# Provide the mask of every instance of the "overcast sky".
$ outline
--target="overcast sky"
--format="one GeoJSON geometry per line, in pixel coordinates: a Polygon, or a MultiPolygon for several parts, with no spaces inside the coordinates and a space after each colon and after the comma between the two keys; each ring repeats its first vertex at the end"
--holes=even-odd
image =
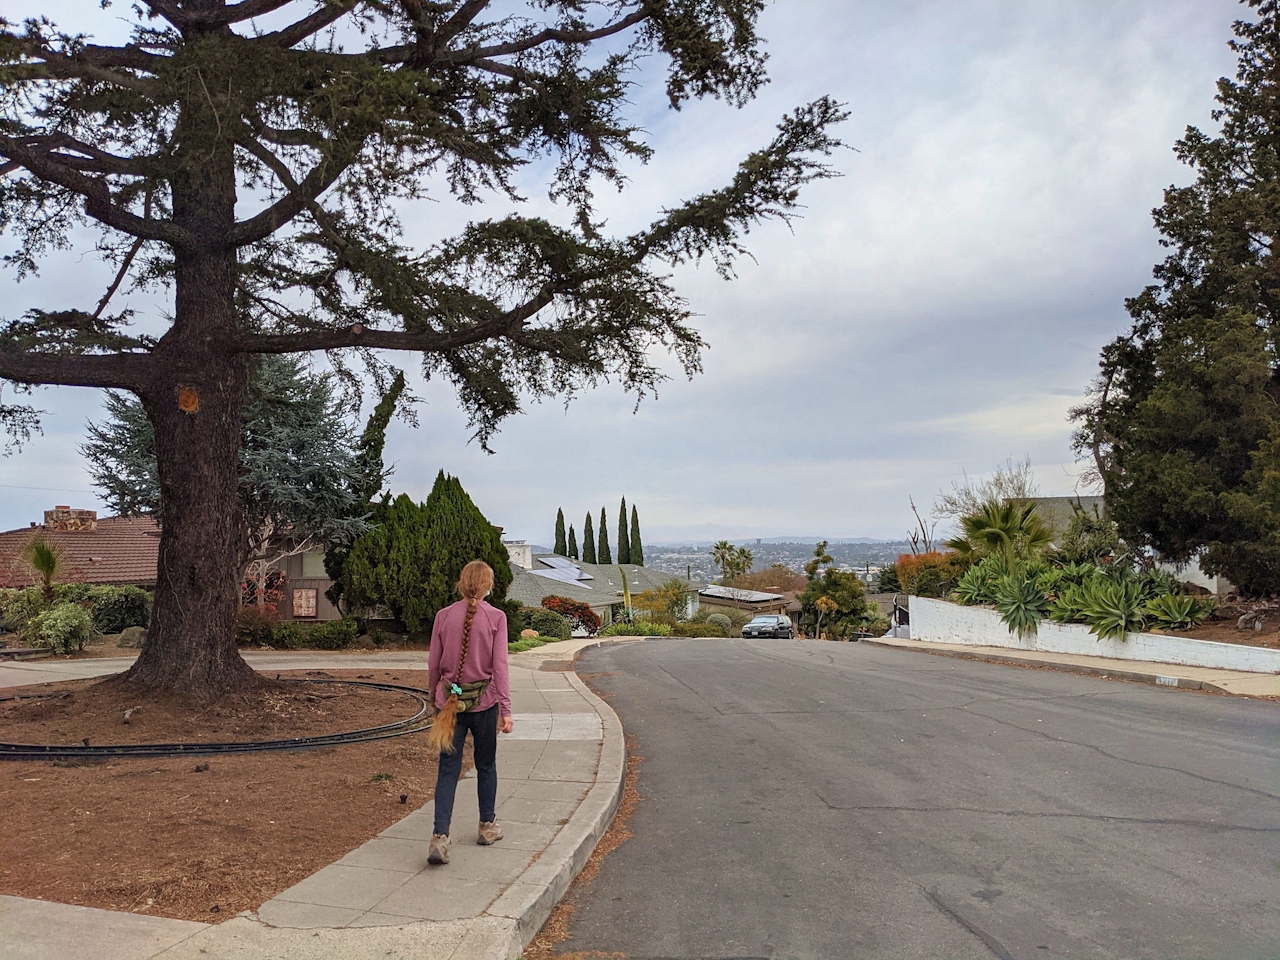
{"type": "MultiPolygon", "coordinates": [[[[1128,325],[1122,299],[1141,290],[1161,252],[1149,215],[1167,185],[1191,179],[1170,152],[1187,123],[1209,128],[1215,79],[1234,70],[1229,25],[1245,8],[1228,0],[866,0],[777,0],[762,18],[773,81],[750,107],[737,111],[713,100],[671,113],[654,85],[636,90],[633,107],[657,153],[650,165],[631,170],[631,189],[602,203],[613,229],[626,230],[648,223],[660,207],[728,181],[739,158],[767,141],[784,111],[828,92],[847,104],[852,116],[840,132],[853,148],[834,159],[846,176],[808,188],[804,219],[755,231],[737,281],[725,284],[709,268],[680,270],[676,278],[710,344],[703,373],[688,383],[668,360],[671,383],[639,407],[617,387],[606,387],[564,405],[546,402],[507,422],[488,456],[469,440],[465,419],[446,387],[418,382],[421,427],[392,426],[385,452],[396,465],[391,487],[424,498],[439,468],[458,475],[481,509],[510,536],[549,544],[557,506],[579,529],[585,511],[615,513],[620,495],[639,506],[646,540],[804,536],[901,538],[911,523],[908,496],[922,506],[963,473],[985,474],[1008,458],[1030,457],[1043,494],[1070,494],[1077,485],[1066,415],[1095,373],[1099,347],[1128,325]]],[[[88,389],[41,390],[35,402],[48,411],[44,436],[0,463],[0,530],[25,525],[55,503],[99,506],[77,452],[86,420],[99,417],[100,397],[88,389]]],[[[92,308],[110,276],[85,248],[51,262],[35,281],[0,280],[0,315],[10,319],[32,306],[92,308]]],[[[79,26],[98,16],[96,0],[4,0],[6,16],[40,10],[79,26]]],[[[410,236],[425,243],[466,215],[436,202],[409,213],[410,236]]],[[[534,212],[545,208],[532,170],[525,184],[534,212]]],[[[154,298],[133,305],[156,317],[167,305],[154,298]]]]}

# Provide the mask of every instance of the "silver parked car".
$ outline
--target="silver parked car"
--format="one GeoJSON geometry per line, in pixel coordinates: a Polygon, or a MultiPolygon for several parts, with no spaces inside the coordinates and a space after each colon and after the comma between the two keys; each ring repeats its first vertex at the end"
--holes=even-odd
{"type": "Polygon", "coordinates": [[[792,638],[792,623],[786,615],[761,615],[754,618],[743,627],[741,634],[743,638],[757,637],[792,638]]]}

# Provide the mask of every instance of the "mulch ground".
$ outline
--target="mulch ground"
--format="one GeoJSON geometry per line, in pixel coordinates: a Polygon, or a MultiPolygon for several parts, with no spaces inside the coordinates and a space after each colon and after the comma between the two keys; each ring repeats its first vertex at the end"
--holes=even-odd
{"type": "MultiPolygon", "coordinates": [[[[419,735],[316,750],[157,760],[149,758],[59,762],[0,762],[0,893],[182,919],[216,922],[257,906],[355,848],[432,798],[437,763],[419,735]]],[[[117,743],[192,740],[273,739],[373,726],[416,713],[417,703],[402,695],[328,685],[269,690],[259,697],[194,706],[175,701],[138,702],[115,690],[94,691],[97,681],[43,687],[72,692],[52,702],[0,703],[0,741],[117,743]],[[139,706],[125,725],[122,711],[139,706]]],[[[337,670],[281,674],[386,681],[426,688],[426,671],[337,670]]]]}

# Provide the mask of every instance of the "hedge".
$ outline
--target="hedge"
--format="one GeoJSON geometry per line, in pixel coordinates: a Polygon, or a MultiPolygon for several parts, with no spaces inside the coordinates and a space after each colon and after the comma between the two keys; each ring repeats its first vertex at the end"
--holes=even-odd
{"type": "Polygon", "coordinates": [[[562,615],[551,610],[543,608],[526,608],[523,612],[526,621],[530,629],[535,629],[540,636],[554,636],[562,640],[568,640],[571,636],[571,628],[569,620],[562,615]]]}
{"type": "Polygon", "coordinates": [[[305,621],[274,621],[250,605],[239,608],[236,619],[236,640],[240,646],[265,646],[277,649],[304,649],[337,650],[350,647],[360,635],[355,619],[345,619],[313,622],[305,621]]]}
{"type": "Polygon", "coordinates": [[[710,637],[722,638],[728,636],[728,632],[717,623],[709,621],[704,623],[683,622],[675,624],[672,630],[671,636],[703,638],[710,637]]]}
{"type": "Polygon", "coordinates": [[[603,636],[672,636],[672,628],[669,624],[657,623],[645,621],[638,621],[634,623],[616,623],[604,629],[599,635],[603,636]]]}

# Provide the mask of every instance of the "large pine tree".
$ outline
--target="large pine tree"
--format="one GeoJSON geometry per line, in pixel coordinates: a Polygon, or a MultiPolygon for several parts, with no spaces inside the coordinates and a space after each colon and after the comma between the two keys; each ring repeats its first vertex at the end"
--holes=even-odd
{"type": "Polygon", "coordinates": [[[1191,186],[1169,188],[1153,217],[1171,254],[1153,270],[1157,282],[1127,302],[1133,328],[1103,349],[1100,375],[1088,404],[1075,412],[1077,449],[1092,462],[1104,485],[1107,507],[1127,543],[1154,547],[1168,559],[1184,561],[1201,552],[1204,570],[1225,575],[1246,591],[1271,593],[1280,588],[1280,288],[1280,84],[1280,19],[1275,2],[1246,0],[1260,14],[1255,22],[1238,21],[1232,46],[1239,58],[1236,78],[1219,80],[1215,118],[1222,125],[1216,137],[1190,126],[1174,151],[1197,175],[1191,186]]]}
{"type": "MultiPolygon", "coordinates": [[[[821,160],[836,144],[827,131],[844,113],[825,97],[784,117],[775,140],[743,161],[727,186],[670,206],[634,236],[606,236],[592,193],[601,184],[623,187],[652,151],[626,116],[636,82],[664,73],[671,107],[705,96],[743,105],[765,83],[756,0],[510,0],[143,0],[118,6],[83,0],[69,30],[42,18],[0,23],[0,225],[16,242],[5,261],[23,276],[90,228],[115,274],[101,299],[22,313],[10,292],[0,329],[0,385],[51,384],[121,389],[139,396],[154,429],[162,514],[158,580],[148,642],[123,682],[137,690],[214,694],[259,682],[234,646],[238,553],[246,535],[238,505],[238,450],[253,356],[322,351],[360,384],[349,364],[363,360],[385,387],[385,350],[410,351],[428,374],[452,382],[483,444],[527,396],[563,394],[613,377],[644,396],[663,378],[651,359],[665,347],[692,374],[703,344],[669,278],[675,266],[709,257],[726,275],[752,224],[794,214],[801,185],[831,173],[821,160]],[[520,204],[520,171],[549,156],[551,215],[482,218],[422,251],[404,245],[398,217],[414,198],[520,204]],[[110,307],[116,292],[143,289],[156,308],[141,331],[129,330],[130,310],[110,307]],[[122,40],[94,43],[94,31],[122,40]]],[[[0,396],[0,422],[21,440],[39,427],[36,409],[0,396]]]]}

